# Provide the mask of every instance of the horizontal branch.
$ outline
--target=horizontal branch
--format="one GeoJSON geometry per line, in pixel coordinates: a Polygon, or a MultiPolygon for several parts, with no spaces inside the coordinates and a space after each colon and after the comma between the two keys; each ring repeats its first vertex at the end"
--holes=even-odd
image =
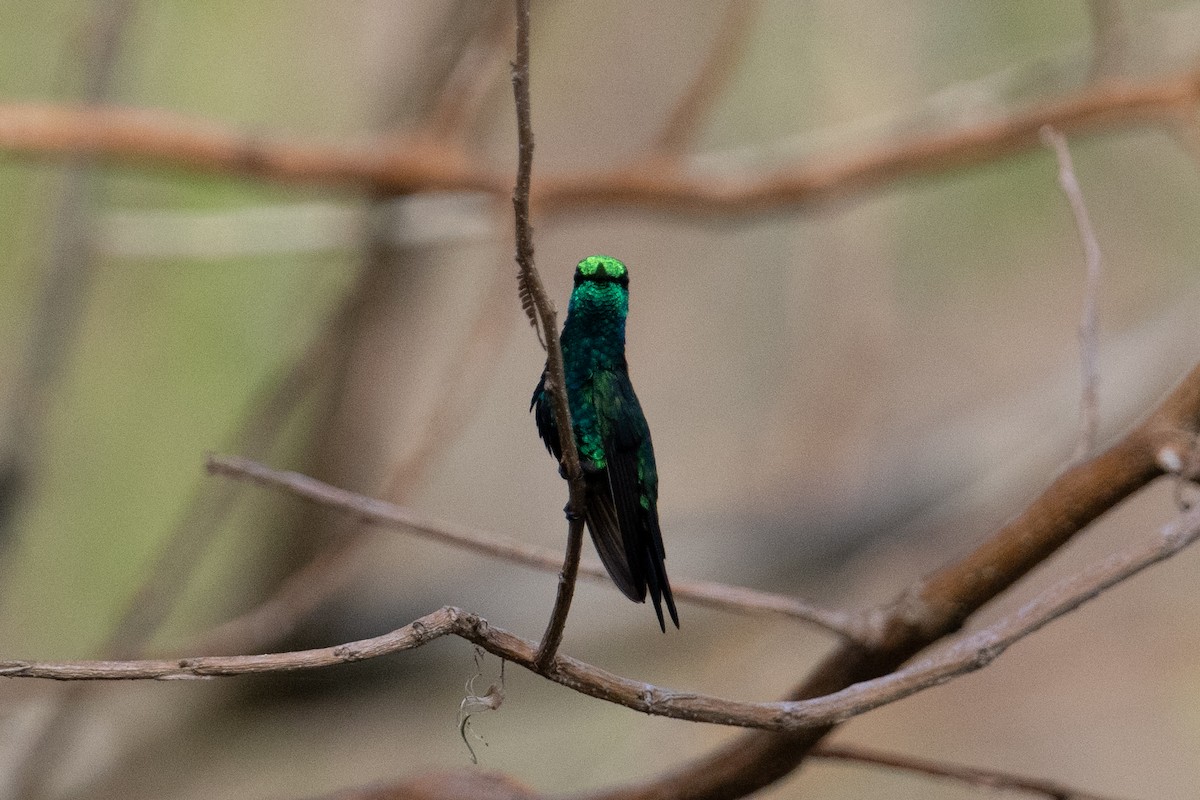
{"type": "Polygon", "coordinates": [[[127,661],[90,661],[66,662],[0,661],[0,677],[22,677],[65,680],[191,679],[304,670],[354,662],[412,649],[449,634],[461,637],[498,656],[581,693],[642,712],[676,719],[777,731],[798,731],[829,726],[988,665],[1012,644],[1143,569],[1168,557],[1200,537],[1200,511],[1199,507],[1169,523],[1150,544],[1113,557],[1042,592],[1018,612],[977,633],[963,638],[940,654],[892,674],[816,698],[795,701],[747,702],[672,690],[625,678],[561,654],[545,667],[538,667],[536,644],[487,623],[482,617],[450,607],[442,608],[386,635],[330,647],[277,654],[127,661]]]}
{"type": "Polygon", "coordinates": [[[234,175],[290,183],[374,187],[398,193],[455,188],[499,192],[499,175],[480,180],[456,149],[439,147],[425,140],[392,138],[347,145],[251,135],[211,121],[163,110],[28,103],[0,106],[0,149],[16,154],[60,157],[84,155],[119,163],[234,175]]]}
{"type": "MultiPolygon", "coordinates": [[[[531,188],[531,203],[549,212],[568,212],[596,206],[620,206],[680,213],[741,217],[845,196],[907,177],[977,164],[1039,146],[1038,130],[1049,124],[1066,134],[1184,121],[1200,100],[1200,70],[1138,82],[1114,80],[1092,85],[1073,95],[956,129],[914,136],[871,148],[859,148],[852,156],[795,163],[754,173],[699,171],[676,157],[651,157],[618,169],[543,174],[531,188]]],[[[508,174],[482,163],[456,145],[433,143],[427,137],[389,138],[344,145],[247,134],[209,121],[160,110],[42,104],[0,104],[0,150],[16,155],[61,157],[84,155],[117,163],[225,174],[267,180],[398,193],[445,190],[475,190],[505,198],[511,189],[508,174]]]]}
{"type": "MultiPolygon", "coordinates": [[[[409,531],[433,540],[542,571],[557,572],[562,568],[562,556],[552,551],[495,534],[483,532],[422,515],[410,509],[341,489],[296,472],[280,471],[243,457],[210,455],[207,461],[208,471],[286,491],[299,497],[347,512],[362,522],[409,531]]],[[[793,597],[707,581],[672,580],[672,589],[676,599],[735,613],[776,615],[806,621],[853,640],[864,640],[869,636],[865,622],[857,614],[820,608],[793,597]]],[[[580,576],[611,586],[607,573],[598,561],[583,559],[579,568],[580,576]]]]}

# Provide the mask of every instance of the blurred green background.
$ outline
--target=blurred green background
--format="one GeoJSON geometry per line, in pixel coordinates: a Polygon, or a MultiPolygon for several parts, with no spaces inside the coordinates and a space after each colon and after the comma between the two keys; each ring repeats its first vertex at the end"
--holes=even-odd
{"type": "MultiPolygon", "coordinates": [[[[235,432],[316,338],[348,292],[366,297],[315,390],[300,397],[265,458],[459,522],[560,548],[565,492],[525,410],[544,357],[515,300],[508,205],[465,196],[400,198],[117,165],[93,168],[81,216],[92,254],[75,301],[50,306],[66,316],[60,369],[38,385],[39,323],[67,175],[63,162],[6,156],[0,163],[1,374],[7,378],[0,443],[24,479],[0,552],[0,650],[6,658],[86,658],[97,654],[188,510],[223,483],[202,473],[205,451],[245,451],[235,432]]],[[[671,574],[790,592],[839,607],[878,602],[976,541],[1019,508],[1071,457],[1078,431],[1078,343],[1084,257],[1050,151],[1033,151],[967,170],[898,181],[839,201],[733,221],[610,208],[535,217],[538,265],[561,312],[578,258],[604,251],[627,261],[633,280],[628,358],[655,436],[671,574]]],[[[465,642],[443,641],[415,653],[315,675],[203,685],[102,685],[71,701],[58,757],[30,760],[46,722],[67,703],[63,686],[6,683],[0,794],[55,797],[303,797],[468,762],[454,719],[474,662],[465,642]]],[[[892,139],[984,120],[1081,87],[1093,66],[1092,4],[1084,2],[778,2],[761,2],[743,56],[693,145],[701,167],[733,171],[800,158],[838,159],[892,139]]],[[[1197,555],[1188,552],[1017,647],[988,670],[851,722],[839,737],[930,757],[1032,773],[1131,799],[1193,797],[1200,743],[1200,603],[1191,590],[1197,555]]],[[[121,36],[108,97],[112,103],[167,109],[250,133],[349,143],[415,129],[470,36],[495,12],[489,1],[361,0],[341,3],[135,2],[121,36]]],[[[328,644],[385,632],[444,604],[457,604],[532,639],[541,632],[555,579],[390,533],[356,534],[334,516],[247,487],[189,573],[177,576],[183,595],[148,650],[184,653],[203,631],[252,607],[311,553],[352,536],[341,587],[273,647],[328,644]]],[[[1144,128],[1070,141],[1102,253],[1100,410],[1104,437],[1116,436],[1196,360],[1198,161],[1167,130],[1144,128]]],[[[534,2],[533,94],[538,173],[620,165],[644,153],[716,35],[725,2],[534,2]]],[[[630,605],[609,587],[581,586],[563,647],[576,657],[652,683],[754,700],[777,697],[826,651],[828,639],[793,623],[738,618],[685,605],[682,631],[660,637],[648,609],[630,605]]],[[[546,791],[574,791],[650,776],[737,733],[636,715],[509,670],[505,706],[476,722],[481,762],[546,791]]],[[[4,103],[71,101],[83,92],[88,36],[103,2],[0,3],[0,97],[4,103]]],[[[1200,53],[1200,4],[1129,1],[1118,5],[1128,35],[1117,73],[1147,79],[1192,67],[1200,53]]],[[[989,618],[1171,516],[1175,505],[1165,485],[1127,504],[984,616],[989,618]]],[[[815,763],[763,796],[842,798],[967,798],[972,790],[856,767],[815,763]]],[[[499,61],[465,141],[493,168],[512,169],[516,150],[506,65],[499,61]]]]}

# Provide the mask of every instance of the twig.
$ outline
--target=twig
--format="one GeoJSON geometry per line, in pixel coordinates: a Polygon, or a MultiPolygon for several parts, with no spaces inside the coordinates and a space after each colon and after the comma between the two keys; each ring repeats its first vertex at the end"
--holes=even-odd
{"type": "Polygon", "coordinates": [[[669,116],[653,147],[658,154],[679,155],[692,141],[698,128],[722,89],[728,82],[743,54],[748,36],[760,5],[759,0],[728,0],[725,13],[716,36],[704,61],[669,116]]]}
{"type": "Polygon", "coordinates": [[[0,661],[0,677],[24,677],[61,680],[163,680],[220,677],[313,669],[373,658],[415,648],[446,635],[459,636],[494,654],[581,693],[653,715],[714,724],[758,728],[771,731],[818,730],[985,667],[1012,644],[1146,568],[1165,559],[1200,538],[1200,509],[1194,509],[1165,526],[1149,545],[1128,550],[1047,589],[1014,614],[977,633],[965,637],[942,654],[886,676],[819,697],[800,701],[747,702],[667,689],[628,679],[566,656],[556,655],[548,668],[539,665],[537,646],[460,609],[445,607],[388,634],[327,648],[249,656],[210,656],[167,660],[62,662],[0,661]]]}
{"type": "MultiPolygon", "coordinates": [[[[286,491],[296,496],[351,514],[362,522],[407,530],[433,540],[539,570],[554,571],[562,568],[561,558],[552,551],[495,534],[483,532],[421,515],[410,509],[334,487],[300,473],[279,471],[242,457],[209,455],[206,468],[211,472],[286,491]]],[[[848,639],[866,642],[870,636],[866,623],[852,613],[822,609],[792,597],[711,582],[672,579],[672,590],[677,599],[736,613],[779,615],[812,623],[848,639]]],[[[600,562],[582,559],[579,570],[580,575],[611,586],[611,582],[600,562]]]]}
{"type": "Polygon", "coordinates": [[[475,650],[475,661],[476,671],[465,684],[465,695],[459,706],[458,728],[461,737],[469,752],[472,763],[477,764],[478,760],[470,739],[470,736],[482,742],[486,746],[486,742],[480,735],[473,732],[470,726],[470,718],[479,712],[499,710],[505,696],[505,661],[501,659],[498,683],[492,683],[483,695],[478,695],[474,686],[476,680],[483,676],[482,665],[485,652],[476,645],[475,650]]]}
{"type": "Polygon", "coordinates": [[[567,547],[559,579],[554,607],[538,652],[537,663],[542,671],[550,668],[562,637],[574,590],[582,547],[583,521],[586,510],[585,488],[567,398],[562,352],[557,335],[556,313],[535,267],[530,218],[530,191],[534,142],[529,85],[530,14],[529,0],[516,0],[517,40],[512,76],[518,135],[518,166],[513,198],[516,241],[516,258],[519,268],[520,297],[547,351],[545,387],[551,398],[560,442],[563,472],[569,486],[567,547]]]}
{"type": "Polygon", "coordinates": [[[1045,780],[1026,777],[991,769],[981,769],[877,750],[856,745],[823,744],[813,751],[812,756],[816,758],[876,765],[935,777],[948,779],[974,787],[1023,792],[1040,795],[1053,800],[1114,800],[1045,780]]]}
{"type": "Polygon", "coordinates": [[[1066,138],[1052,127],[1046,125],[1041,132],[1042,141],[1055,152],[1058,165],[1058,182],[1071,207],[1085,256],[1084,298],[1078,332],[1080,342],[1082,382],[1080,403],[1081,435],[1076,454],[1077,459],[1083,458],[1095,448],[1099,430],[1098,395],[1099,376],[1097,307],[1102,272],[1101,253],[1074,169],[1066,138]]]}
{"type": "MultiPolygon", "coordinates": [[[[1067,135],[1187,122],[1200,97],[1200,71],[1194,70],[1144,81],[1111,80],[1085,88],[1073,95],[946,132],[925,134],[854,151],[852,156],[784,165],[763,172],[715,173],[688,170],[683,162],[658,159],[618,169],[545,174],[531,191],[530,203],[550,213],[572,213],[596,207],[626,207],[697,216],[720,215],[725,219],[751,219],[763,214],[854,195],[914,175],[924,176],[984,163],[1038,146],[1038,131],[1048,123],[1067,135]]],[[[426,139],[389,139],[352,146],[250,136],[214,123],[159,110],[84,107],[49,104],[0,104],[0,151],[30,156],[90,155],[112,162],[259,178],[263,180],[359,188],[394,194],[436,190],[476,190],[503,197],[510,191],[510,178],[474,159],[457,147],[432,144],[426,139]]]]}
{"type": "Polygon", "coordinates": [[[550,618],[539,645],[536,660],[537,669],[542,672],[553,669],[555,662],[555,654],[561,644],[577,578],[581,559],[584,518],[580,516],[573,516],[568,523],[567,545],[562,568],[559,574],[555,601],[550,618]]]}
{"type": "MultiPolygon", "coordinates": [[[[513,87],[518,139],[518,161],[515,185],[512,192],[515,233],[515,256],[518,267],[519,294],[522,306],[528,317],[549,357],[557,331],[556,314],[534,265],[534,252],[530,219],[530,202],[534,140],[531,118],[531,105],[529,89],[529,5],[523,0],[516,0],[516,56],[512,66],[511,82],[513,87]]],[[[572,437],[564,437],[564,448],[572,437]]]]}

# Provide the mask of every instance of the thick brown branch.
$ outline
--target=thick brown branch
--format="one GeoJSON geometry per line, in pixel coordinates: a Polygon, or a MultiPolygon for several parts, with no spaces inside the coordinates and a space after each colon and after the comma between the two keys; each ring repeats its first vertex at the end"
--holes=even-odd
{"type": "MultiPolygon", "coordinates": [[[[881,638],[873,647],[847,642],[832,652],[810,677],[795,687],[788,697],[794,700],[834,694],[851,686],[887,675],[927,646],[958,629],[969,616],[1047,558],[1092,521],[1163,473],[1159,464],[1187,463],[1191,439],[1200,426],[1200,365],[1173,390],[1152,415],[1107,451],[1064,472],[1025,510],[961,560],[948,565],[903,593],[889,608],[879,610],[881,638]]],[[[619,799],[738,798],[777,781],[797,767],[816,743],[832,729],[831,725],[791,734],[750,733],[658,780],[596,793],[593,797],[619,799]]]]}
{"type": "MultiPolygon", "coordinates": [[[[334,487],[300,473],[279,471],[242,457],[210,455],[206,465],[210,472],[253,482],[266,487],[284,490],[294,495],[353,515],[363,522],[389,528],[406,530],[440,542],[543,571],[556,571],[562,567],[562,559],[555,552],[495,534],[479,531],[421,515],[410,509],[334,487]]],[[[864,622],[851,613],[820,608],[793,597],[707,581],[672,580],[673,593],[677,599],[736,613],[777,615],[810,622],[849,639],[864,639],[868,634],[864,622]]],[[[580,575],[612,587],[605,570],[598,561],[582,560],[580,575]]]]}
{"type": "MultiPolygon", "coordinates": [[[[853,156],[787,165],[763,172],[733,176],[691,171],[678,159],[656,159],[619,169],[543,175],[530,194],[531,204],[556,214],[587,208],[621,206],[674,213],[743,218],[855,194],[902,178],[979,164],[1038,146],[1038,130],[1048,123],[1067,135],[1172,123],[1185,119],[1200,100],[1200,70],[1139,82],[1112,80],[1090,86],[1074,95],[961,128],[917,136],[871,148],[858,148],[853,156]]],[[[348,146],[249,136],[211,123],[163,111],[26,104],[0,106],[0,149],[14,154],[47,156],[88,155],[112,161],[318,185],[329,185],[401,193],[435,190],[479,190],[503,197],[510,189],[509,177],[474,160],[458,148],[402,139],[348,146]]]]}

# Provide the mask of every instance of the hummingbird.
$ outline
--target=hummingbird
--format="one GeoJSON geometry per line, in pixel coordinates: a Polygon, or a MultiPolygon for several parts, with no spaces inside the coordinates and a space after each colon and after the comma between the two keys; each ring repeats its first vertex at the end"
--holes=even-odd
{"type": "MultiPolygon", "coordinates": [[[[617,258],[597,254],[580,260],[574,274],[574,286],[560,340],[564,366],[567,399],[586,485],[586,524],[596,549],[611,579],[628,599],[644,603],[648,589],[662,631],[666,630],[662,606],[664,601],[673,624],[679,628],[678,616],[665,569],[665,552],[657,510],[658,481],[650,431],[628,374],[624,345],[629,297],[627,267],[617,258]]],[[[562,454],[552,401],[546,389],[547,374],[544,370],[532,397],[531,405],[539,435],[552,455],[561,461],[562,454]]]]}

